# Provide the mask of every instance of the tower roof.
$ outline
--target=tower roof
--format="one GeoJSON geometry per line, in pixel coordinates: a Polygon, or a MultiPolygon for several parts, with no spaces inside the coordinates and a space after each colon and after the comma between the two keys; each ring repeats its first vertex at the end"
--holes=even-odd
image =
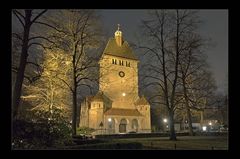
{"type": "Polygon", "coordinates": [[[123,42],[122,46],[118,46],[116,42],[115,38],[110,38],[104,50],[103,54],[104,54],[120,57],[136,60],[138,60],[138,59],[135,55],[133,51],[130,47],[128,43],[126,42],[128,41],[123,41],[123,42]]]}
{"type": "Polygon", "coordinates": [[[110,100],[104,93],[99,91],[96,95],[92,96],[90,96],[87,98],[91,101],[95,101],[96,103],[96,101],[101,102],[103,102],[105,99],[110,100]]]}
{"type": "Polygon", "coordinates": [[[143,95],[142,97],[137,100],[135,104],[138,105],[149,105],[149,103],[143,95]]]}

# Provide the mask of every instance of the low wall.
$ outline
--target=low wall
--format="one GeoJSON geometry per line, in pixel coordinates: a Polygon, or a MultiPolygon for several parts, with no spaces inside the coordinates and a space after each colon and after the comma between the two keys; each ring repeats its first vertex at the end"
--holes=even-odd
{"type": "MultiPolygon", "coordinates": [[[[135,133],[133,134],[117,134],[101,135],[96,135],[95,137],[96,139],[107,138],[111,139],[112,138],[137,138],[154,137],[169,137],[169,133],[135,133]]],[[[198,132],[200,133],[195,133],[196,136],[224,136],[229,134],[226,132],[198,132]]],[[[187,132],[183,132],[185,133],[176,133],[176,136],[189,136],[189,133],[187,132]]]]}

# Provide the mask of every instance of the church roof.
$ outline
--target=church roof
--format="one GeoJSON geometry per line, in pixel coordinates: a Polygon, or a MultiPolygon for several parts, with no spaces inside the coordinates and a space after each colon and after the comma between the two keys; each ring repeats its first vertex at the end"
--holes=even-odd
{"type": "Polygon", "coordinates": [[[94,96],[93,96],[92,100],[97,101],[103,101],[104,100],[103,95],[103,94],[99,92],[94,96]]]}
{"type": "Polygon", "coordinates": [[[115,56],[131,59],[135,60],[139,60],[138,59],[135,55],[133,51],[130,47],[128,43],[126,42],[128,41],[123,41],[123,42],[122,46],[118,46],[116,42],[115,38],[110,38],[103,53],[104,54],[115,56]]]}
{"type": "Polygon", "coordinates": [[[109,98],[101,92],[98,92],[96,95],[92,96],[88,96],[88,99],[91,101],[98,101],[102,102],[105,100],[103,99],[108,99],[109,101],[109,98]]]}
{"type": "Polygon", "coordinates": [[[135,109],[124,109],[112,108],[105,112],[105,115],[112,115],[127,116],[142,116],[139,111],[138,111],[135,109]]]}
{"type": "Polygon", "coordinates": [[[149,105],[149,103],[143,95],[142,97],[137,100],[135,104],[138,105],[149,105]]]}

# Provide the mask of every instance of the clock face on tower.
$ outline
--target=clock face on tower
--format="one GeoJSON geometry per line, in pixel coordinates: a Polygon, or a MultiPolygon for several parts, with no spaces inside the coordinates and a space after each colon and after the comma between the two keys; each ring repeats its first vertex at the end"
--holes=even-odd
{"type": "Polygon", "coordinates": [[[120,71],[119,74],[119,76],[123,78],[125,75],[126,74],[122,71],[120,71]]]}

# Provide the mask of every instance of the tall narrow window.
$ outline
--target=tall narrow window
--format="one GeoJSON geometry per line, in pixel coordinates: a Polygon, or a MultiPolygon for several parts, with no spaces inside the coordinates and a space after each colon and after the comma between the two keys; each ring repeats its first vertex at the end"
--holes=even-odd
{"type": "Polygon", "coordinates": [[[117,60],[116,59],[112,59],[112,64],[117,64],[117,60]]]}
{"type": "Polygon", "coordinates": [[[119,65],[121,65],[121,60],[119,60],[119,65]]]}
{"type": "Polygon", "coordinates": [[[126,66],[129,67],[130,67],[130,62],[126,62],[126,66]]]}

